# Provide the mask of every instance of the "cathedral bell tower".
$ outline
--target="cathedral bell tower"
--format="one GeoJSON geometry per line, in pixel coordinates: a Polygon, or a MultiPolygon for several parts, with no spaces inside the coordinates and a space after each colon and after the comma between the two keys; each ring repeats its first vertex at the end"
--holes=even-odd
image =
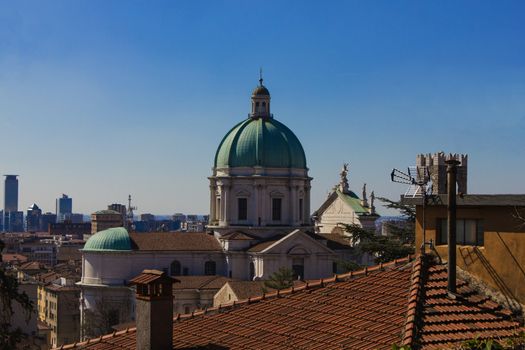
{"type": "Polygon", "coordinates": [[[262,118],[272,118],[272,115],[270,113],[270,94],[267,88],[263,84],[263,80],[262,75],[259,80],[259,85],[254,90],[251,97],[252,103],[252,107],[250,117],[255,119],[262,118]]]}

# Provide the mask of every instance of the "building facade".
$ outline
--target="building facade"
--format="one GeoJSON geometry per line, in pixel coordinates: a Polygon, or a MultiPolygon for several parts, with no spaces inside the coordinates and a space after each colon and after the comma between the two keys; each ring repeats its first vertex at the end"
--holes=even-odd
{"type": "Polygon", "coordinates": [[[27,210],[26,217],[26,228],[28,232],[31,232],[42,231],[41,222],[42,211],[36,204],[32,204],[27,210]]]}
{"type": "Polygon", "coordinates": [[[109,210],[101,210],[91,214],[91,233],[92,235],[100,231],[105,230],[109,228],[119,227],[123,226],[123,219],[122,214],[116,211],[107,209],[109,210]]]}
{"type": "Polygon", "coordinates": [[[341,224],[356,225],[371,230],[375,230],[375,222],[379,217],[375,208],[375,196],[373,190],[368,196],[365,183],[363,186],[361,199],[355,192],[350,190],[348,180],[348,164],[345,164],[340,174],[340,183],[334,188],[325,201],[313,215],[315,222],[316,232],[323,234],[336,234],[345,235],[343,228],[341,224]]]}
{"type": "Polygon", "coordinates": [[[72,198],[68,197],[66,194],[62,194],[61,198],[56,199],[56,208],[57,222],[63,222],[67,220],[70,220],[70,217],[72,213],[72,198]]]}

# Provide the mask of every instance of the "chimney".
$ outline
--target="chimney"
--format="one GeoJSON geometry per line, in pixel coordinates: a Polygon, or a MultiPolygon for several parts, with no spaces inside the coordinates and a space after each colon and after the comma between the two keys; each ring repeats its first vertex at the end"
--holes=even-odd
{"type": "Polygon", "coordinates": [[[449,293],[456,294],[456,185],[457,165],[461,163],[456,158],[451,156],[445,163],[447,164],[447,185],[448,201],[447,210],[448,218],[447,222],[448,236],[448,289],[449,293]]]}
{"type": "Polygon", "coordinates": [[[172,284],[179,281],[158,270],[144,270],[142,273],[131,280],[129,284],[136,285],[136,334],[137,350],[172,350],[173,346],[173,305],[172,284]]]}

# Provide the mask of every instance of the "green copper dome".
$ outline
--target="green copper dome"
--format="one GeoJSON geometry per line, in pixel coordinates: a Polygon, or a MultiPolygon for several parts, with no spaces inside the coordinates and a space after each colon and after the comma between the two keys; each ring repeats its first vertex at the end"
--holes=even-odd
{"type": "Polygon", "coordinates": [[[85,251],[131,251],[131,241],[128,233],[126,229],[122,227],[108,229],[98,232],[88,239],[83,249],[85,251]]]}
{"type": "Polygon", "coordinates": [[[257,166],[279,168],[297,168],[306,169],[306,157],[301,143],[291,130],[283,124],[270,117],[271,118],[249,118],[241,122],[232,128],[226,135],[221,142],[216,153],[214,166],[217,168],[230,167],[252,167],[257,166]]]}

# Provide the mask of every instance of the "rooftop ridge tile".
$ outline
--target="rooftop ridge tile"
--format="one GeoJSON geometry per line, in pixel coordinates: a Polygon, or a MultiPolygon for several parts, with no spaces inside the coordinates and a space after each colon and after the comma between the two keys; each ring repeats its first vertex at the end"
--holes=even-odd
{"type": "Polygon", "coordinates": [[[407,310],[404,331],[403,329],[402,344],[404,345],[413,346],[416,338],[417,325],[416,322],[418,312],[421,307],[420,303],[422,296],[423,289],[422,287],[423,283],[424,263],[427,257],[423,255],[419,255],[416,259],[412,266],[412,272],[409,293],[407,310]]]}

